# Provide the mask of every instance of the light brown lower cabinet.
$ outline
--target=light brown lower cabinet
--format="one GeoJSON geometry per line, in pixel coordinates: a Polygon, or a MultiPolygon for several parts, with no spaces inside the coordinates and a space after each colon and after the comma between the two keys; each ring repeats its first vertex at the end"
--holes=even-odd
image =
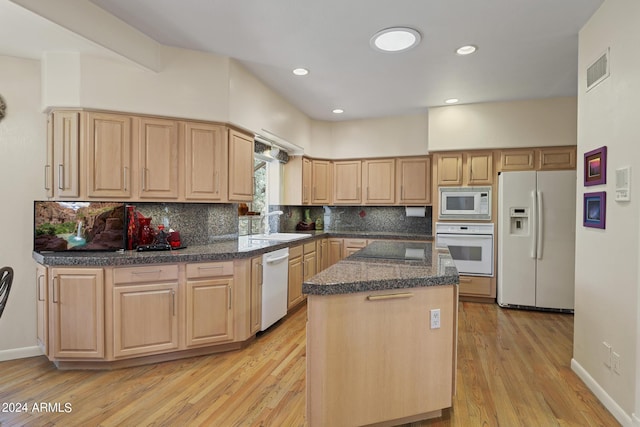
{"type": "Polygon", "coordinates": [[[233,262],[187,264],[186,301],[186,347],[209,345],[224,342],[233,341],[234,334],[233,288],[234,284],[233,271],[233,262]]]}
{"type": "Polygon", "coordinates": [[[48,295],[48,279],[47,268],[39,264],[36,266],[36,294],[37,298],[36,302],[37,314],[37,345],[46,356],[49,352],[48,341],[48,304],[49,300],[48,295]]]}
{"type": "Polygon", "coordinates": [[[179,306],[178,269],[177,265],[154,265],[142,267],[121,268],[114,270],[113,305],[113,354],[115,358],[158,353],[178,349],[179,343],[178,332],[179,306]]]}
{"type": "Polygon", "coordinates": [[[294,247],[289,248],[288,275],[288,289],[287,308],[288,310],[294,307],[302,301],[304,297],[302,293],[302,283],[304,279],[304,268],[303,245],[299,245],[294,247]]]}
{"type": "Polygon", "coordinates": [[[459,292],[461,296],[488,297],[495,298],[495,287],[493,284],[494,281],[492,277],[468,276],[459,275],[459,292]]]}
{"type": "Polygon", "coordinates": [[[457,315],[457,287],[452,285],[335,295],[308,295],[307,352],[307,421],[310,426],[366,425],[394,421],[385,425],[401,424],[439,415],[442,409],[451,407],[454,391],[457,315]],[[430,309],[440,309],[441,326],[437,329],[430,329],[430,309]]]}
{"type": "Polygon", "coordinates": [[[64,268],[51,268],[50,279],[48,317],[51,356],[55,358],[74,358],[97,359],[105,357],[104,312],[104,271],[100,268],[64,268]]]}
{"type": "Polygon", "coordinates": [[[343,238],[328,238],[328,252],[327,250],[328,257],[328,265],[326,266],[331,266],[339,261],[344,258],[343,249],[343,238]]]}

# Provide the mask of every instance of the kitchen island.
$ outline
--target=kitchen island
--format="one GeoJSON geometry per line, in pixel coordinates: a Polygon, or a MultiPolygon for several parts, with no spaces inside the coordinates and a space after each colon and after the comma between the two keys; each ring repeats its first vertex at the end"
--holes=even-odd
{"type": "Polygon", "coordinates": [[[373,242],[364,249],[332,266],[303,283],[303,292],[307,294],[308,313],[307,336],[307,421],[311,427],[326,426],[396,425],[440,416],[442,409],[450,407],[455,389],[455,360],[456,354],[458,273],[448,251],[435,248],[432,243],[402,242],[373,242]]]}

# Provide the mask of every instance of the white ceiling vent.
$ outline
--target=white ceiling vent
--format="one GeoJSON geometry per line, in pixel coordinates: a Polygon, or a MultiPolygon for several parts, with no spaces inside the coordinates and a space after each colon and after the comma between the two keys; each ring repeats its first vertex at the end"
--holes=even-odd
{"type": "Polygon", "coordinates": [[[593,62],[587,69],[587,86],[586,90],[588,91],[597,85],[604,80],[610,75],[609,64],[609,47],[595,62],[593,62]]]}

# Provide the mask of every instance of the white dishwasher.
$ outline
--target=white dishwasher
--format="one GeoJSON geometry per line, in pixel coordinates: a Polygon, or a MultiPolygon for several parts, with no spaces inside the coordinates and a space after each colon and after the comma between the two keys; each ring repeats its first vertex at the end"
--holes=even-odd
{"type": "Polygon", "coordinates": [[[289,249],[285,248],[263,254],[262,260],[263,269],[262,302],[261,331],[265,330],[287,314],[288,275],[288,267],[289,249]]]}

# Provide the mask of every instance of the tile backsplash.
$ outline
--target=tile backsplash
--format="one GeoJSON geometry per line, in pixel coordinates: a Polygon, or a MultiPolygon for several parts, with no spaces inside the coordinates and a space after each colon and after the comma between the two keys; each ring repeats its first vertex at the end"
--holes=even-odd
{"type": "Polygon", "coordinates": [[[411,233],[432,235],[432,210],[430,205],[426,207],[425,217],[408,217],[404,206],[327,206],[321,207],[315,206],[311,207],[297,206],[272,206],[270,210],[283,210],[284,213],[279,220],[280,229],[286,231],[294,231],[298,222],[303,220],[306,210],[309,210],[310,217],[314,222],[320,217],[323,221],[323,229],[327,231],[366,231],[411,233]]]}
{"type": "MultiPolygon", "coordinates": [[[[296,231],[296,225],[304,219],[307,210],[312,221],[322,220],[323,231],[366,231],[411,233],[431,235],[431,207],[427,205],[425,217],[407,217],[404,206],[270,206],[270,211],[283,210],[283,215],[270,217],[271,231],[296,231]]],[[[182,242],[186,245],[200,245],[238,237],[239,231],[238,204],[163,203],[141,203],[134,204],[139,212],[146,217],[152,217],[151,225],[156,228],[160,223],[180,232],[182,242]]],[[[255,221],[254,233],[259,233],[261,220],[255,221]]]]}
{"type": "Polygon", "coordinates": [[[209,204],[187,203],[134,203],[136,210],[146,217],[152,217],[151,225],[155,228],[161,224],[180,232],[182,244],[188,245],[199,245],[211,243],[221,240],[236,238],[238,234],[238,217],[237,204],[209,204]]]}

